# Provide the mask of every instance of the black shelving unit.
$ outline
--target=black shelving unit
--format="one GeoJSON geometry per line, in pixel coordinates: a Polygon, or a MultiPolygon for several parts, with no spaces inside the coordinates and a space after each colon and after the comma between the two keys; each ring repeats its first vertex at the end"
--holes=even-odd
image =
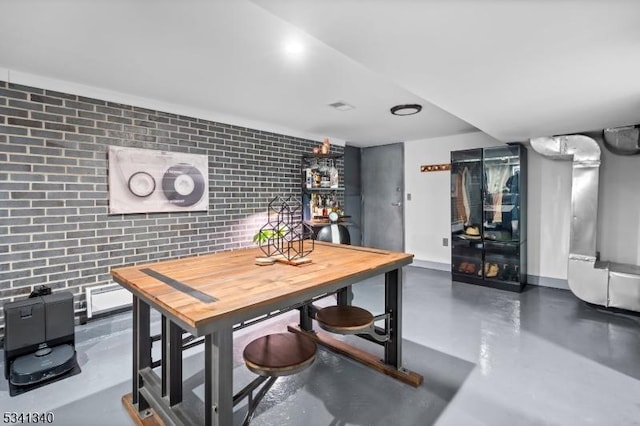
{"type": "Polygon", "coordinates": [[[327,154],[303,154],[301,160],[301,180],[303,211],[303,220],[309,225],[315,228],[319,228],[326,225],[326,223],[314,223],[314,217],[310,210],[310,203],[312,194],[321,194],[322,196],[333,195],[342,206],[344,206],[344,179],[342,175],[341,167],[343,163],[344,154],[329,153],[327,154]],[[306,171],[314,166],[315,163],[319,167],[323,166],[330,168],[331,163],[338,171],[338,178],[337,185],[322,186],[322,182],[316,181],[309,182],[309,178],[306,171]]]}
{"type": "Polygon", "coordinates": [[[525,147],[519,144],[510,144],[503,146],[456,151],[451,152],[451,248],[452,280],[514,291],[522,291],[526,283],[527,275],[526,254],[527,160],[525,147]]]}

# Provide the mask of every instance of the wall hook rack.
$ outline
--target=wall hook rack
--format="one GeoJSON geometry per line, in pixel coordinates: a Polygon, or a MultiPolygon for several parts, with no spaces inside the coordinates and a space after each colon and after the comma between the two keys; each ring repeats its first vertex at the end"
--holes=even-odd
{"type": "Polygon", "coordinates": [[[423,172],[428,172],[441,171],[450,170],[451,169],[451,165],[452,164],[449,163],[445,164],[441,164],[421,165],[420,167],[420,171],[423,172]]]}

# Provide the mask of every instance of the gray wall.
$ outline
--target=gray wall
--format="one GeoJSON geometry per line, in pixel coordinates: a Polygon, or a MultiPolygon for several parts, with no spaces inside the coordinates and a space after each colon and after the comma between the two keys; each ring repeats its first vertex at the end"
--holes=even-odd
{"type": "MultiPolygon", "coordinates": [[[[268,201],[275,195],[300,194],[300,154],[311,151],[316,142],[271,133],[30,87],[15,85],[0,81],[0,303],[26,297],[35,286],[45,284],[55,289],[67,289],[74,293],[76,310],[84,310],[84,287],[112,283],[109,272],[112,267],[232,249],[251,245],[251,238],[263,222],[268,201]],[[209,155],[209,212],[115,215],[108,215],[107,148],[112,145],[209,155]]],[[[342,147],[332,145],[333,152],[342,152],[342,147]]]]}

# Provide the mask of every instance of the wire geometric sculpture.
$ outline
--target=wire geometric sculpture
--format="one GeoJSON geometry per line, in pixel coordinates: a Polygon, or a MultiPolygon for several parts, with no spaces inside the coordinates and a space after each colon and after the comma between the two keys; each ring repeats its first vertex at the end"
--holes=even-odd
{"type": "Polygon", "coordinates": [[[302,258],[311,253],[314,248],[313,232],[311,227],[303,222],[302,204],[298,196],[293,196],[285,197],[278,196],[269,201],[267,212],[267,223],[261,227],[257,235],[257,240],[262,251],[269,257],[281,255],[289,261],[302,258]]]}

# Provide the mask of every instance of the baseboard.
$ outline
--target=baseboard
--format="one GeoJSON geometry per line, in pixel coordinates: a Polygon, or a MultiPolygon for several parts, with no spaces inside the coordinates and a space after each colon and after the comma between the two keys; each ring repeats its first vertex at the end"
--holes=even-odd
{"type": "Polygon", "coordinates": [[[432,269],[442,271],[451,271],[451,267],[450,263],[444,263],[428,261],[424,260],[414,259],[411,265],[412,266],[428,269],[432,269]]]}
{"type": "MultiPolygon", "coordinates": [[[[529,285],[533,285],[554,288],[568,290],[570,290],[566,279],[562,279],[538,276],[534,275],[527,275],[527,282],[529,285]]],[[[417,259],[415,259],[411,265],[416,267],[441,271],[451,271],[451,265],[448,263],[435,262],[417,259]]]]}
{"type": "Polygon", "coordinates": [[[569,290],[568,281],[565,279],[552,278],[548,277],[544,277],[532,275],[527,275],[527,284],[560,289],[569,290]]]}

